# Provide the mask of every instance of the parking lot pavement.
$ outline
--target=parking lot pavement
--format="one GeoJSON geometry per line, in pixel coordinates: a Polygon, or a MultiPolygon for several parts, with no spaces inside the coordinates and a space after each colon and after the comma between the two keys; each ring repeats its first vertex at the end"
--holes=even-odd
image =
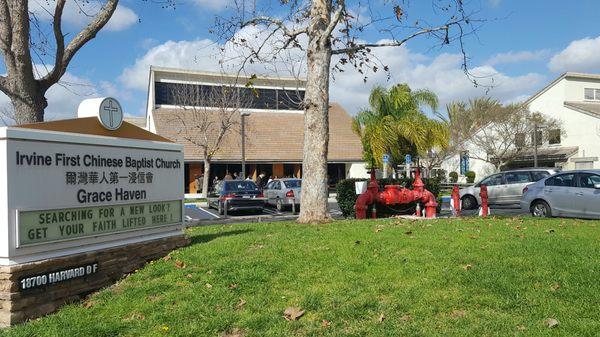
{"type": "MultiPolygon", "coordinates": [[[[224,215],[219,215],[217,210],[195,204],[185,204],[185,218],[188,223],[206,224],[228,222],[228,223],[262,221],[269,221],[288,220],[297,217],[298,211],[294,215],[290,209],[280,212],[272,207],[266,207],[262,213],[258,214],[251,212],[232,212],[225,217],[224,215]]],[[[342,214],[336,202],[329,202],[328,207],[332,217],[337,218],[342,217],[342,214]]]]}
{"type": "MultiPolygon", "coordinates": [[[[516,206],[494,206],[490,208],[490,215],[495,216],[493,215],[504,216],[517,216],[528,215],[529,213],[523,211],[516,206]]],[[[478,216],[478,209],[474,210],[464,210],[461,212],[463,216],[478,216]]]]}

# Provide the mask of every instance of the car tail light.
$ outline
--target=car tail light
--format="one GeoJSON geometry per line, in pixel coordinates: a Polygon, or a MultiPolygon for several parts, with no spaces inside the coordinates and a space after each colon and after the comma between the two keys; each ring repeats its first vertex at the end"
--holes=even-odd
{"type": "Polygon", "coordinates": [[[286,197],[291,198],[295,197],[294,191],[293,190],[289,190],[286,194],[286,197]]]}
{"type": "Polygon", "coordinates": [[[264,194],[262,193],[260,193],[255,197],[260,198],[264,198],[264,194]]]}
{"type": "Polygon", "coordinates": [[[226,194],[220,197],[221,200],[226,200],[230,199],[235,198],[235,194],[226,194]]]}
{"type": "Polygon", "coordinates": [[[522,193],[523,194],[524,194],[528,191],[528,187],[527,186],[523,188],[522,193]]]}

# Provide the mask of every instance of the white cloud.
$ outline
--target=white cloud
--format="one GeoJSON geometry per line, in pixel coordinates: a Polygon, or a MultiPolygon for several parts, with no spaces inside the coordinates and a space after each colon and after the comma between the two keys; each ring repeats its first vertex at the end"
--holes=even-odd
{"type": "Polygon", "coordinates": [[[600,36],[595,38],[586,38],[573,41],[564,49],[552,57],[548,65],[550,70],[556,72],[576,71],[585,72],[600,71],[600,36]]]}
{"type": "MultiPolygon", "coordinates": [[[[96,0],[88,1],[68,1],[65,6],[63,13],[63,21],[79,28],[83,27],[90,23],[102,7],[102,3],[96,0]]],[[[122,5],[118,5],[110,20],[103,29],[109,31],[120,31],[128,28],[139,20],[138,15],[131,9],[122,5]]],[[[55,1],[39,0],[29,0],[29,10],[33,13],[40,19],[46,21],[52,20],[55,7],[55,1]]]]}
{"type": "MultiPolygon", "coordinates": [[[[150,66],[157,66],[216,72],[234,72],[238,70],[247,49],[233,44],[220,45],[209,39],[200,39],[196,40],[169,41],[149,49],[144,55],[137,59],[133,65],[124,69],[118,80],[129,88],[143,91],[147,90],[149,72],[150,66]]],[[[276,62],[265,63],[258,61],[246,63],[243,74],[276,74],[283,76],[298,75],[304,72],[304,54],[297,49],[278,55],[276,62]]],[[[235,35],[237,40],[244,40],[255,48],[269,33],[257,27],[248,27],[235,35]]],[[[263,49],[263,55],[270,55],[277,43],[281,43],[278,37],[272,37],[263,49]]]]}
{"type": "Polygon", "coordinates": [[[122,5],[118,5],[110,20],[104,28],[109,31],[119,31],[124,30],[128,28],[140,20],[139,19],[138,15],[131,9],[122,5]]]}
{"type": "Polygon", "coordinates": [[[390,86],[397,83],[407,83],[414,89],[429,89],[438,95],[442,113],[446,104],[455,100],[462,100],[487,95],[503,102],[512,102],[521,100],[544,83],[545,77],[539,74],[531,73],[518,76],[510,76],[499,72],[491,66],[485,65],[471,68],[470,73],[475,76],[479,86],[475,86],[464,73],[461,67],[462,61],[462,56],[457,54],[441,54],[431,60],[427,60],[424,56],[417,53],[413,53],[405,47],[375,49],[375,55],[389,66],[391,77],[388,81],[386,72],[369,73],[367,83],[363,83],[362,76],[348,66],[345,72],[337,74],[331,88],[331,100],[336,101],[343,105],[349,112],[354,113],[363,108],[367,107],[369,92],[374,85],[390,86]]]}
{"type": "Polygon", "coordinates": [[[518,63],[528,61],[535,61],[540,60],[546,58],[549,54],[549,50],[538,50],[536,51],[523,51],[515,52],[511,51],[504,53],[499,53],[493,56],[486,61],[485,64],[493,66],[494,65],[512,63],[518,63]]]}
{"type": "MultiPolygon", "coordinates": [[[[85,78],[79,77],[68,72],[63,75],[60,82],[54,85],[47,91],[45,96],[48,102],[48,106],[45,111],[45,120],[53,120],[75,118],[78,106],[81,101],[88,98],[103,96],[92,82],[85,78]]],[[[0,93],[0,108],[10,103],[9,99],[4,93],[0,93]]]]}
{"type": "MultiPolygon", "coordinates": [[[[544,83],[545,77],[539,74],[531,73],[518,76],[510,76],[500,72],[490,65],[484,65],[472,68],[469,72],[478,77],[479,87],[475,87],[461,69],[462,56],[457,54],[441,54],[434,58],[412,52],[406,47],[374,49],[375,58],[383,61],[390,68],[390,77],[381,69],[375,73],[371,71],[367,73],[368,79],[365,84],[362,75],[348,65],[344,67],[345,71],[333,73],[335,80],[331,82],[331,100],[339,102],[351,113],[355,113],[368,104],[369,91],[377,84],[387,86],[397,83],[407,82],[413,89],[430,89],[438,95],[443,110],[445,104],[455,100],[467,99],[487,94],[504,102],[510,102],[522,99],[525,95],[530,94],[544,83]]],[[[150,65],[210,71],[236,69],[233,65],[242,53],[240,49],[228,45],[224,47],[206,39],[190,41],[168,41],[149,50],[131,66],[125,69],[119,79],[126,87],[144,92],[147,90],[149,69],[150,65]],[[218,62],[224,57],[230,64],[218,62]]],[[[276,70],[280,76],[288,76],[290,72],[303,73],[304,65],[302,52],[292,52],[286,57],[294,62],[283,61],[268,67],[257,62],[248,67],[245,73],[274,74],[276,70]]],[[[260,41],[260,31],[249,30],[239,34],[250,41],[260,41]]]]}
{"type": "Polygon", "coordinates": [[[118,80],[127,87],[144,91],[147,90],[148,80],[150,66],[160,66],[178,68],[202,70],[211,70],[218,69],[219,65],[216,53],[217,52],[215,43],[207,38],[202,40],[186,41],[168,41],[152,48],[143,56],[135,61],[134,65],[124,69],[118,80]]]}

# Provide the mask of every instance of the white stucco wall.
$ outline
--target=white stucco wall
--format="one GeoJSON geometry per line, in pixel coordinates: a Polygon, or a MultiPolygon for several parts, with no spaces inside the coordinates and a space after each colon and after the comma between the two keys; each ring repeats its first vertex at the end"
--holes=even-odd
{"type": "MultiPolygon", "coordinates": [[[[586,101],[584,97],[584,89],[589,88],[600,89],[600,80],[592,79],[584,79],[571,77],[567,77],[562,80],[565,90],[564,95],[564,101],[577,101],[581,102],[586,101]]],[[[593,102],[592,100],[588,102],[593,102]]]]}
{"type": "Polygon", "coordinates": [[[346,166],[347,178],[369,178],[370,176],[366,167],[366,163],[346,163],[346,166]]]}
{"type": "Polygon", "coordinates": [[[598,144],[600,141],[600,118],[575,110],[564,105],[565,101],[585,102],[584,97],[584,88],[595,88],[600,89],[600,80],[586,79],[577,79],[568,77],[561,80],[552,87],[530,102],[530,110],[541,113],[550,117],[560,120],[565,131],[565,135],[561,136],[561,144],[551,145],[545,146],[557,146],[566,147],[577,146],[579,150],[563,167],[563,169],[575,169],[575,161],[579,160],[583,160],[584,157],[594,159],[594,168],[600,168],[600,163],[597,157],[600,157],[600,148],[598,144]]]}

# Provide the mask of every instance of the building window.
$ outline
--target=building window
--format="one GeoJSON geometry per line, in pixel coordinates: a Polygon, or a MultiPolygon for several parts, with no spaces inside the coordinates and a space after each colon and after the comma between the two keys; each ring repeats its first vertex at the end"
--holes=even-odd
{"type": "Polygon", "coordinates": [[[519,148],[525,147],[525,143],[526,137],[525,133],[517,133],[515,136],[515,145],[518,149],[519,148]]]}
{"type": "Polygon", "coordinates": [[[587,100],[600,100],[600,89],[586,88],[584,90],[584,99],[587,100]]]}
{"type": "Polygon", "coordinates": [[[548,141],[550,145],[556,144],[560,144],[561,142],[561,134],[560,129],[552,129],[548,131],[548,141]]]}
{"type": "Polygon", "coordinates": [[[538,146],[541,146],[543,143],[543,132],[540,130],[538,130],[535,135],[535,141],[534,138],[534,134],[532,131],[531,136],[531,142],[532,146],[534,144],[538,146]]]}
{"type": "MultiPolygon", "coordinates": [[[[216,97],[210,98],[214,93],[218,93],[221,87],[217,85],[204,85],[162,82],[155,82],[155,104],[159,105],[192,106],[220,107],[219,104],[223,102],[216,97]]],[[[262,88],[252,88],[240,87],[237,94],[230,94],[233,98],[237,97],[243,105],[241,108],[256,109],[281,110],[303,110],[303,103],[305,94],[305,90],[298,90],[262,88]]]]}

